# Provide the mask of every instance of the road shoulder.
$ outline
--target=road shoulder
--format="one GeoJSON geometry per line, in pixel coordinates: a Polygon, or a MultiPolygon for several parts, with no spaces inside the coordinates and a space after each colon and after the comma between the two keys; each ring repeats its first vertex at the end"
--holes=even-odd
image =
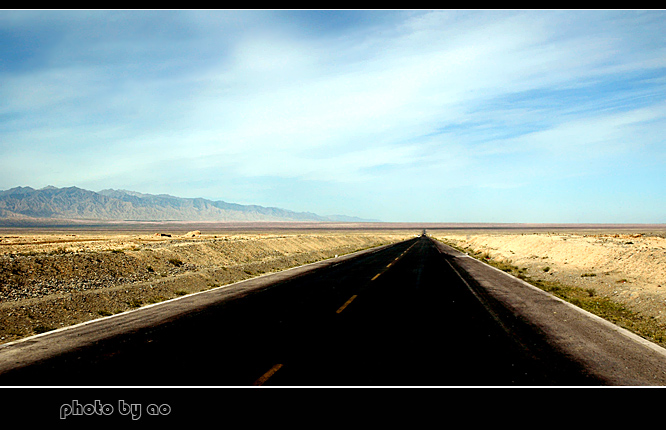
{"type": "Polygon", "coordinates": [[[556,297],[500,270],[486,264],[440,242],[436,241],[438,248],[461,273],[464,278],[469,278],[471,287],[476,288],[502,306],[507,311],[540,332],[548,343],[583,365],[587,371],[609,385],[635,386],[656,385],[666,385],[666,349],[638,336],[631,332],[556,297]]]}

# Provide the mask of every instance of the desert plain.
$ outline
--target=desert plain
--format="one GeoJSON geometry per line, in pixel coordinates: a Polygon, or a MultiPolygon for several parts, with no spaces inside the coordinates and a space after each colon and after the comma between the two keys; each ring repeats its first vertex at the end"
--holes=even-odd
{"type": "Polygon", "coordinates": [[[503,262],[516,266],[529,278],[545,280],[589,290],[623,304],[635,311],[666,321],[666,230],[630,230],[608,231],[601,230],[579,231],[503,232],[436,232],[435,238],[477,255],[482,254],[485,260],[503,262]]]}
{"type": "Polygon", "coordinates": [[[184,223],[160,224],[50,227],[37,229],[8,227],[0,229],[0,343],[6,343],[33,335],[236,282],[244,279],[411,238],[426,229],[431,237],[490,262],[503,261],[518,267],[527,278],[549,280],[591,291],[624,305],[633,311],[653,318],[666,329],[666,225],[602,226],[453,225],[383,224],[242,224],[234,225],[184,223]]]}
{"type": "Polygon", "coordinates": [[[412,230],[313,229],[304,225],[276,230],[268,224],[259,229],[250,225],[218,227],[177,223],[165,225],[126,225],[67,228],[59,230],[29,229],[0,230],[0,344],[48,331],[134,309],[184,295],[222,286],[246,279],[373,247],[396,242],[415,236],[412,230]]]}

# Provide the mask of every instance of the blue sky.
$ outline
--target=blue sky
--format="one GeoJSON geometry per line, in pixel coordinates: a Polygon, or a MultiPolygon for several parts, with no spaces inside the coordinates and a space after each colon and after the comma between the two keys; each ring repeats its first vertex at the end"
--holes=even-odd
{"type": "Polygon", "coordinates": [[[474,10],[299,11],[249,10],[227,11],[4,11],[0,11],[0,190],[20,186],[76,186],[96,191],[109,188],[272,206],[327,215],[342,214],[398,222],[666,223],[666,12],[655,10],[572,11],[474,10]]]}

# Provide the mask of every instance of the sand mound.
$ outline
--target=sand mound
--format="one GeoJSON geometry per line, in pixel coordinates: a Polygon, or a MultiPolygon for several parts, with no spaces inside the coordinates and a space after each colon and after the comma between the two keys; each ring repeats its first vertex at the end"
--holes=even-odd
{"type": "Polygon", "coordinates": [[[472,234],[464,233],[438,234],[438,239],[472,251],[487,252],[492,259],[507,261],[516,266],[527,269],[529,276],[538,279],[556,280],[564,284],[594,289],[599,293],[623,303],[635,310],[666,320],[666,238],[656,235],[603,233],[597,234],[547,233],[476,233],[472,234]]]}
{"type": "Polygon", "coordinates": [[[40,332],[128,310],[140,306],[234,282],[251,277],[405,239],[412,236],[405,232],[339,232],[304,234],[297,233],[203,234],[199,230],[183,234],[7,234],[0,237],[0,344],[40,332]]]}

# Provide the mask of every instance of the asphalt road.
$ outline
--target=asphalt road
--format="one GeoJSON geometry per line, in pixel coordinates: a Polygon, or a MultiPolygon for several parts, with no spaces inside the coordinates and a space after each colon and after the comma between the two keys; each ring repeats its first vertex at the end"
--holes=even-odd
{"type": "MultiPolygon", "coordinates": [[[[103,320],[71,330],[66,330],[0,348],[0,386],[258,386],[573,386],[644,383],[645,379],[613,379],[605,368],[627,367],[585,340],[601,359],[591,364],[566,347],[575,341],[562,341],[548,331],[553,317],[537,317],[533,320],[519,309],[531,294],[544,306],[564,306],[560,312],[578,312],[526,289],[515,305],[483,284],[525,286],[496,272],[424,236],[411,240],[228,287],[103,320]]],[[[664,354],[640,343],[655,355],[649,377],[662,378],[664,354]]],[[[612,336],[627,337],[611,328],[612,336]]],[[[626,351],[624,339],[617,348],[626,351]]],[[[635,354],[647,357],[642,349],[635,354]]]]}

